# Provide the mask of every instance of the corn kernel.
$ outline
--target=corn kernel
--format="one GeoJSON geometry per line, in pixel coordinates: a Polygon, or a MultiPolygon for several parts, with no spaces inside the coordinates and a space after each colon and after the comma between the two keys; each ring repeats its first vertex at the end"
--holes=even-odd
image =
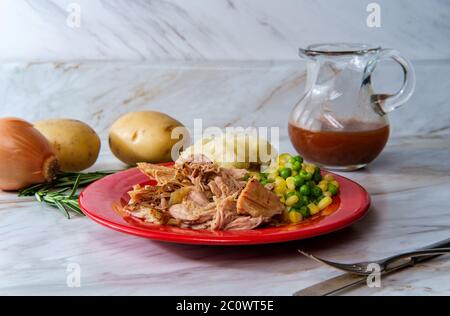
{"type": "Polygon", "coordinates": [[[322,193],[324,194],[323,195],[326,197],[331,197],[332,196],[331,192],[327,191],[322,193]]]}
{"type": "Polygon", "coordinates": [[[318,187],[323,191],[321,192],[326,192],[328,188],[328,185],[323,183],[319,183],[318,187]]]}
{"type": "Polygon", "coordinates": [[[311,215],[313,215],[317,214],[320,210],[320,209],[316,204],[312,203],[308,204],[307,206],[309,210],[311,215]]]}
{"type": "Polygon", "coordinates": [[[324,180],[329,181],[333,181],[334,179],[334,178],[331,174],[327,174],[324,176],[324,180]]]}
{"type": "Polygon", "coordinates": [[[316,168],[315,166],[311,164],[307,164],[305,168],[305,172],[306,171],[311,174],[314,174],[316,168]]]}
{"type": "Polygon", "coordinates": [[[300,213],[295,211],[291,211],[290,213],[289,211],[289,218],[290,222],[295,224],[301,222],[303,218],[301,214],[300,213]]]}
{"type": "Polygon", "coordinates": [[[326,180],[321,180],[319,183],[319,185],[324,185],[328,186],[328,181],[326,180]]]}
{"type": "Polygon", "coordinates": [[[250,179],[251,178],[253,178],[259,181],[261,180],[261,176],[259,172],[249,172],[250,179]]]}
{"type": "Polygon", "coordinates": [[[286,197],[292,192],[297,192],[294,190],[287,189],[285,193],[285,197],[286,197]]]}
{"type": "Polygon", "coordinates": [[[328,196],[327,196],[323,198],[319,201],[318,206],[319,209],[322,210],[329,206],[332,202],[332,198],[328,196]]]}
{"type": "Polygon", "coordinates": [[[285,181],[282,177],[278,176],[276,177],[275,177],[274,181],[276,185],[281,183],[285,183],[285,181]]]}
{"type": "Polygon", "coordinates": [[[277,194],[283,194],[283,196],[286,192],[286,185],[283,179],[283,182],[279,182],[278,184],[275,184],[274,192],[277,194]]]}
{"type": "Polygon", "coordinates": [[[295,190],[296,186],[295,185],[295,181],[293,177],[288,177],[285,181],[288,189],[291,190],[295,190]]]}
{"type": "Polygon", "coordinates": [[[277,157],[277,161],[278,165],[282,165],[286,164],[291,157],[291,155],[287,153],[284,153],[282,154],[277,157]]]}
{"type": "Polygon", "coordinates": [[[292,170],[291,175],[291,176],[295,176],[298,175],[298,171],[292,170]]]}
{"type": "Polygon", "coordinates": [[[285,203],[287,206],[291,206],[295,204],[299,201],[299,199],[297,195],[293,195],[289,197],[288,197],[285,202],[285,203]]]}
{"type": "Polygon", "coordinates": [[[330,180],[330,183],[337,187],[338,188],[339,188],[339,184],[336,180],[332,180],[331,182],[330,180]]]}

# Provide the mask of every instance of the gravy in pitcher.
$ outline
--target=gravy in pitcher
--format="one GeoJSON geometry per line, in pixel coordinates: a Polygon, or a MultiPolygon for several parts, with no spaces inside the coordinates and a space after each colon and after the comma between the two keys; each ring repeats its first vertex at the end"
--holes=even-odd
{"type": "Polygon", "coordinates": [[[389,125],[382,123],[369,123],[356,120],[351,120],[342,123],[345,127],[341,130],[337,130],[328,125],[323,124],[322,129],[317,131],[308,130],[298,126],[290,122],[288,126],[289,135],[294,148],[307,160],[321,165],[330,167],[351,166],[358,166],[367,164],[375,159],[383,149],[387,142],[389,134],[389,125]]]}

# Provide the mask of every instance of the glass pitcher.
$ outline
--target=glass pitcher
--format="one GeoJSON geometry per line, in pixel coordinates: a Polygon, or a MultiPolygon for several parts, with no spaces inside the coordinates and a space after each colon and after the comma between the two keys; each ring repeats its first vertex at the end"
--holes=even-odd
{"type": "Polygon", "coordinates": [[[412,95],[415,84],[415,78],[412,65],[395,50],[361,44],[337,43],[339,44],[319,44],[310,46],[305,49],[300,49],[300,57],[306,59],[307,75],[305,94],[290,113],[288,130],[291,141],[295,148],[306,160],[330,169],[343,170],[355,170],[365,166],[376,158],[384,148],[389,136],[389,125],[387,114],[406,102],[412,95]],[[371,80],[371,76],[378,62],[383,59],[392,59],[401,65],[404,76],[402,88],[396,94],[378,94],[373,91],[371,80]]]}

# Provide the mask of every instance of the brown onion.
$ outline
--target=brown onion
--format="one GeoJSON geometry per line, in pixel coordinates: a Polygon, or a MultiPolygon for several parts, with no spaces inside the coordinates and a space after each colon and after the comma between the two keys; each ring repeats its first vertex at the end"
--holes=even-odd
{"type": "Polygon", "coordinates": [[[0,118],[0,190],[18,190],[33,184],[41,183],[51,181],[58,170],[58,161],[54,152],[50,144],[44,136],[28,122],[18,118],[0,118]]]}

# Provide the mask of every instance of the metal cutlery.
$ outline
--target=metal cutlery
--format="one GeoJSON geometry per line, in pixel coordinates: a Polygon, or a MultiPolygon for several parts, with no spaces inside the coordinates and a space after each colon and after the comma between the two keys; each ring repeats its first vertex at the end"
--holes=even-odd
{"type": "Polygon", "coordinates": [[[426,261],[441,255],[450,253],[450,238],[420,249],[403,253],[388,257],[384,259],[368,262],[369,261],[348,264],[335,262],[317,257],[300,250],[299,252],[317,261],[337,269],[347,272],[347,273],[328,280],[296,292],[292,295],[297,296],[322,295],[331,295],[354,286],[362,284],[366,282],[367,276],[373,272],[369,267],[370,264],[377,263],[380,269],[379,274],[384,275],[389,274],[404,268],[412,266],[417,263],[426,261]]]}
{"type": "Polygon", "coordinates": [[[323,259],[307,253],[299,250],[299,252],[321,263],[323,263],[337,269],[347,272],[362,275],[369,275],[373,272],[369,269],[369,265],[375,263],[379,265],[381,273],[387,272],[398,267],[402,267],[404,263],[409,263],[412,257],[416,258],[417,257],[435,255],[441,255],[450,253],[450,247],[445,248],[441,248],[422,250],[413,251],[400,254],[391,257],[376,261],[370,262],[367,261],[363,262],[348,264],[335,262],[323,259]]]}

